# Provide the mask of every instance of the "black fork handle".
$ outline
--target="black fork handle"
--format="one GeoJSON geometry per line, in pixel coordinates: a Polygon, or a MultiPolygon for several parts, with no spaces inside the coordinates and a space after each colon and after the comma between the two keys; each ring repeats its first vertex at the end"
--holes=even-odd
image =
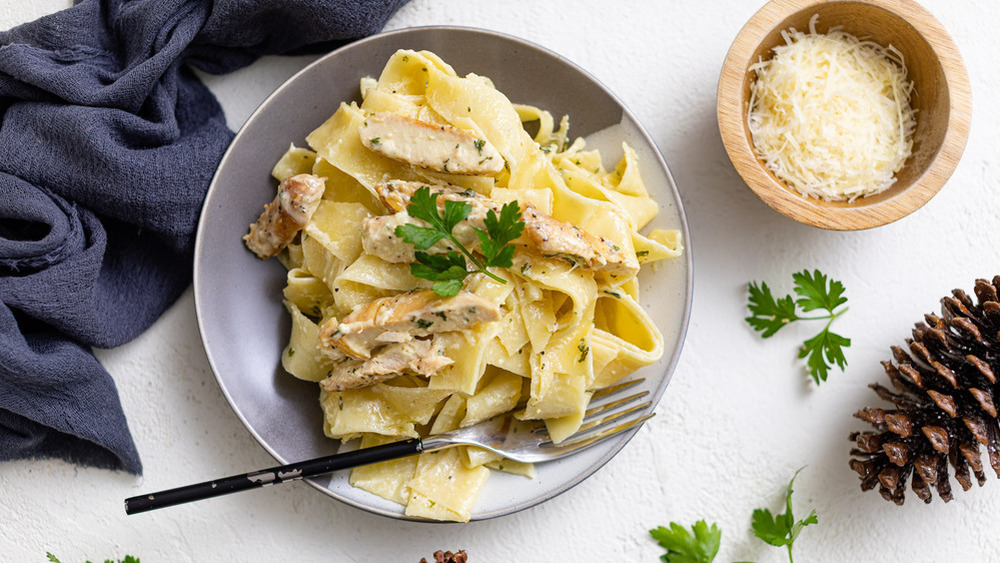
{"type": "Polygon", "coordinates": [[[125,499],[125,512],[130,515],[199,500],[206,499],[280,483],[327,474],[335,471],[400,458],[419,453],[424,450],[420,439],[409,439],[403,441],[341,453],[239,475],[232,476],[125,499]]]}

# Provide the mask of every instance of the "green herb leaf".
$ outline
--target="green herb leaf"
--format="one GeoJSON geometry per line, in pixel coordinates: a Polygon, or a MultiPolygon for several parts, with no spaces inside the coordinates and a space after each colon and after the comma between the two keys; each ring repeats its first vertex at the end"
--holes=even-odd
{"type": "Polygon", "coordinates": [[[826,380],[832,366],[838,366],[842,372],[847,364],[843,349],[850,346],[851,340],[830,331],[830,326],[835,319],[846,311],[848,307],[837,308],[847,303],[842,282],[830,279],[818,270],[804,271],[793,274],[794,291],[800,298],[796,299],[789,295],[775,299],[766,283],[761,282],[759,286],[753,281],[748,284],[749,293],[748,306],[752,316],[744,318],[751,327],[760,332],[763,338],[769,338],[788,323],[804,320],[826,320],[826,324],[820,333],[804,342],[797,357],[806,359],[806,366],[809,374],[817,385],[826,380]],[[803,313],[824,309],[829,314],[815,317],[801,316],[799,310],[803,313]]]}
{"type": "Polygon", "coordinates": [[[467,218],[470,213],[472,208],[471,204],[465,202],[446,200],[444,204],[444,221],[443,228],[449,234],[459,222],[467,218]]]}
{"type": "Polygon", "coordinates": [[[442,237],[450,236],[452,230],[457,223],[466,218],[471,211],[471,203],[447,200],[444,205],[444,216],[440,213],[437,202],[438,194],[432,194],[429,186],[421,186],[411,197],[407,209],[410,216],[421,219],[430,224],[432,229],[440,233],[442,237]]]}
{"type": "Polygon", "coordinates": [[[709,527],[703,519],[695,523],[692,527],[693,534],[688,532],[684,527],[675,522],[671,522],[668,528],[661,526],[651,530],[650,533],[660,546],[668,551],[660,557],[662,561],[668,563],[712,563],[719,549],[721,541],[721,532],[714,523],[709,527]]]}
{"type": "Polygon", "coordinates": [[[445,236],[441,231],[431,228],[423,227],[416,225],[406,224],[404,225],[398,225],[395,230],[395,234],[406,242],[413,244],[417,250],[426,250],[445,236]]]}
{"type": "Polygon", "coordinates": [[[480,249],[484,256],[487,267],[501,267],[508,268],[512,266],[512,260],[515,248],[508,244],[520,237],[525,227],[524,222],[520,220],[520,205],[515,201],[503,205],[499,218],[492,209],[488,211],[484,221],[485,231],[476,228],[476,234],[480,241],[480,249]]]}
{"type": "Polygon", "coordinates": [[[827,286],[827,276],[816,269],[811,275],[806,269],[802,272],[792,274],[795,285],[794,291],[802,297],[795,302],[805,312],[823,308],[832,314],[835,308],[847,302],[847,298],[843,297],[844,287],[841,282],[832,279],[827,286]]]}
{"type": "Polygon", "coordinates": [[[429,186],[420,186],[411,197],[407,209],[408,215],[424,220],[436,228],[443,228],[443,219],[439,212],[437,204],[437,194],[431,194],[429,186]]]}
{"type": "Polygon", "coordinates": [[[459,280],[451,280],[447,281],[437,282],[432,286],[433,291],[437,294],[443,297],[452,297],[458,294],[458,293],[462,288],[462,282],[459,280]]]}
{"type": "Polygon", "coordinates": [[[762,337],[767,338],[773,336],[776,332],[789,323],[799,319],[795,312],[795,303],[791,296],[775,299],[766,283],[762,282],[759,287],[753,281],[749,285],[749,298],[748,307],[753,315],[745,319],[754,329],[762,332],[762,337]]]}
{"type": "Polygon", "coordinates": [[[443,297],[450,297],[456,295],[461,290],[462,282],[468,274],[465,258],[453,250],[444,255],[433,255],[422,252],[416,252],[415,256],[418,262],[410,265],[411,274],[416,277],[437,282],[431,287],[437,294],[443,297]]]}
{"type": "Polygon", "coordinates": [[[814,509],[805,519],[795,521],[792,510],[792,501],[793,483],[798,474],[803,468],[799,468],[789,482],[786,493],[786,512],[775,516],[767,509],[756,509],[752,516],[752,529],[757,537],[768,544],[779,547],[786,546],[788,551],[789,561],[793,563],[792,548],[795,541],[804,527],[818,523],[817,513],[814,509]]]}
{"type": "Polygon", "coordinates": [[[454,251],[450,251],[446,254],[440,255],[434,255],[422,252],[415,252],[417,263],[410,264],[411,274],[417,277],[433,281],[462,280],[467,276],[466,262],[463,256],[454,251]]]}
{"type": "Polygon", "coordinates": [[[834,363],[843,371],[847,363],[842,348],[850,346],[850,339],[831,332],[825,328],[820,334],[804,342],[797,357],[807,359],[807,366],[810,374],[817,385],[827,380],[829,370],[834,363]]]}
{"type": "MultiPolygon", "coordinates": [[[[139,559],[130,555],[126,555],[124,558],[119,560],[105,559],[103,563],[141,563],[139,559]]],[[[50,552],[46,552],[46,556],[49,561],[53,563],[61,563],[59,559],[55,555],[50,552]]],[[[85,563],[91,563],[89,560],[85,563]]]]}
{"type": "Polygon", "coordinates": [[[522,234],[525,225],[520,216],[520,206],[516,201],[503,205],[499,217],[490,209],[484,221],[485,230],[475,229],[484,260],[480,260],[452,235],[452,229],[471,214],[472,204],[462,201],[445,200],[442,214],[438,206],[438,194],[432,194],[428,186],[422,186],[411,196],[407,211],[410,216],[425,221],[430,227],[409,224],[396,226],[395,234],[405,241],[414,245],[416,262],[410,265],[411,274],[416,277],[437,282],[432,286],[437,295],[454,297],[462,287],[462,280],[471,273],[484,273],[500,283],[507,283],[504,279],[488,271],[489,267],[511,267],[515,248],[508,244],[522,234]],[[451,250],[444,255],[435,255],[420,251],[426,250],[442,239],[448,239],[459,251],[451,250]],[[468,272],[466,259],[473,264],[474,270],[468,272]]]}
{"type": "Polygon", "coordinates": [[[787,545],[789,541],[787,537],[788,531],[784,518],[775,519],[769,509],[757,509],[753,512],[752,521],[752,528],[755,534],[758,538],[771,545],[778,546],[783,546],[787,545]]]}

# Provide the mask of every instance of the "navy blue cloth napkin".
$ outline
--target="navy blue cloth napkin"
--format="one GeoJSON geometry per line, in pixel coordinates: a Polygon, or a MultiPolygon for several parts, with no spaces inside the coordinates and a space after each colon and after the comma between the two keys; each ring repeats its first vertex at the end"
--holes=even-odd
{"type": "Polygon", "coordinates": [[[0,33],[0,461],[52,456],[83,464],[141,473],[141,463],[112,379],[91,353],[91,347],[111,348],[131,340],[150,326],[190,283],[194,234],[203,197],[218,162],[233,136],[214,97],[190,68],[225,74],[267,54],[320,52],[378,31],[405,0],[85,0],[68,9],[0,33]]]}

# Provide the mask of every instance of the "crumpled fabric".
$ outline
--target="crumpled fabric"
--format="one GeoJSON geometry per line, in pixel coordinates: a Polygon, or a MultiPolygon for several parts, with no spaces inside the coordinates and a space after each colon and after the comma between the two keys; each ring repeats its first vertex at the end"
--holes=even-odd
{"type": "Polygon", "coordinates": [[[142,465],[111,377],[90,352],[92,347],[109,348],[128,342],[144,331],[178,298],[191,281],[195,229],[203,199],[217,164],[233,136],[216,99],[191,69],[220,74],[246,66],[262,55],[322,52],[378,31],[405,0],[85,0],[65,10],[0,33],[0,460],[53,457],[81,464],[141,473],[142,465]]]}

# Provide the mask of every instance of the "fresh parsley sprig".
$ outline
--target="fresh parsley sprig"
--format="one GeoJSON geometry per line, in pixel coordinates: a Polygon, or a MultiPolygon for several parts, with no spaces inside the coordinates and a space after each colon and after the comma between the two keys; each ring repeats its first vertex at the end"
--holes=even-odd
{"type": "Polygon", "coordinates": [[[438,206],[438,194],[432,194],[428,186],[422,186],[411,196],[407,211],[409,215],[427,222],[429,227],[409,224],[397,226],[394,233],[405,241],[414,245],[416,262],[410,265],[411,274],[415,277],[434,281],[432,288],[440,296],[447,297],[456,295],[462,287],[462,282],[468,275],[481,272],[501,283],[507,283],[504,279],[487,270],[491,267],[511,268],[515,249],[510,243],[522,234],[524,227],[518,202],[510,202],[502,206],[499,217],[492,209],[488,211],[484,221],[485,230],[475,228],[480,244],[481,259],[464,246],[452,233],[455,226],[468,217],[472,209],[470,202],[444,200],[443,213],[438,206]],[[431,254],[423,252],[442,239],[450,241],[459,251],[451,250],[444,254],[431,254]],[[474,270],[468,270],[467,260],[472,263],[474,270]]]}
{"type": "MultiPolygon", "coordinates": [[[[669,529],[662,526],[649,530],[650,535],[668,552],[660,557],[664,563],[712,563],[718,552],[721,542],[721,532],[713,522],[710,527],[703,519],[693,525],[690,533],[682,525],[671,521],[669,529]]],[[[794,563],[792,552],[793,545],[805,526],[819,523],[815,508],[805,519],[795,520],[792,508],[793,482],[804,467],[796,471],[789,482],[786,491],[785,504],[786,508],[784,513],[773,515],[768,508],[755,509],[752,515],[751,527],[756,537],[773,546],[786,546],[790,563],[794,563]]]]}
{"type": "Polygon", "coordinates": [[[798,474],[803,468],[799,468],[793,476],[788,485],[786,495],[786,513],[773,516],[768,508],[755,510],[752,516],[752,528],[756,536],[768,544],[779,547],[786,546],[790,563],[794,563],[792,552],[793,545],[803,528],[812,524],[819,524],[815,508],[805,519],[795,521],[792,510],[792,501],[793,483],[798,474]]]}
{"type": "Polygon", "coordinates": [[[712,563],[719,549],[721,541],[721,530],[713,523],[710,528],[703,519],[692,525],[692,533],[676,522],[671,522],[668,528],[661,526],[649,531],[652,536],[668,553],[661,555],[661,561],[668,563],[712,563]]]}
{"type": "Polygon", "coordinates": [[[817,385],[826,380],[834,364],[844,371],[847,362],[842,349],[850,346],[851,340],[829,330],[835,318],[847,311],[847,307],[837,309],[848,301],[843,295],[845,286],[840,282],[829,278],[818,270],[804,271],[793,274],[794,290],[800,298],[796,299],[789,295],[775,299],[766,283],[762,282],[758,285],[750,281],[748,307],[752,316],[745,319],[755,330],[760,331],[763,338],[769,338],[786,325],[799,320],[826,320],[826,324],[820,333],[804,342],[798,353],[798,358],[805,358],[809,373],[817,385]],[[800,316],[799,310],[804,313],[823,309],[829,314],[818,316],[800,316]]]}
{"type": "MultiPolygon", "coordinates": [[[[117,560],[105,559],[104,563],[140,563],[139,558],[134,557],[130,555],[126,555],[124,559],[117,560]]],[[[57,556],[56,556],[50,552],[46,552],[46,556],[49,561],[53,563],[61,563],[57,556]]],[[[86,563],[90,563],[89,559],[86,563]]]]}

